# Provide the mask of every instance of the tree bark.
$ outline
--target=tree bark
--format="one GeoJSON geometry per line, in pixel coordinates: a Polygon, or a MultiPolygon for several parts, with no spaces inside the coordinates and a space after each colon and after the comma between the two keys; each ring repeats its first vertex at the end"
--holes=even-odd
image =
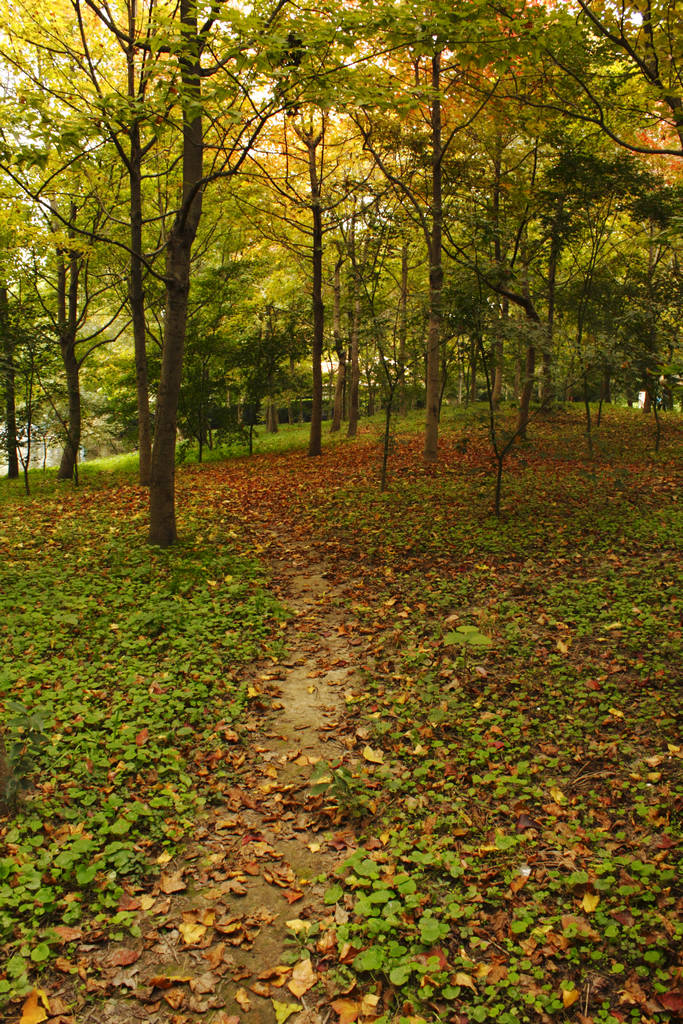
{"type": "Polygon", "coordinates": [[[175,456],[177,412],[186,332],[192,248],[201,216],[203,189],[203,127],[201,113],[200,51],[197,24],[197,11],[193,0],[180,0],[180,18],[185,45],[179,57],[183,93],[183,199],[168,239],[166,254],[166,301],[163,345],[150,478],[150,542],[165,548],[177,540],[175,502],[175,456]]]}
{"type": "MultiPolygon", "coordinates": [[[[139,121],[135,115],[129,128],[130,140],[130,154],[128,166],[130,190],[130,228],[131,250],[129,264],[129,303],[133,328],[138,424],[139,480],[142,485],[148,486],[150,482],[152,437],[149,401],[149,385],[146,346],[146,327],[142,253],[142,225],[143,221],[142,202],[142,151],[139,121]]],[[[130,0],[129,11],[129,45],[126,52],[128,83],[128,98],[133,103],[137,98],[135,71],[135,50],[134,46],[137,12],[137,0],[130,0]]]]}
{"type": "Polygon", "coordinates": [[[341,333],[341,271],[342,259],[340,258],[335,265],[334,278],[334,318],[333,322],[334,340],[334,346],[338,361],[338,368],[335,387],[334,402],[330,432],[334,433],[340,430],[343,411],[343,403],[345,387],[346,369],[346,352],[341,333]]]}
{"type": "MultiPolygon", "coordinates": [[[[58,297],[58,334],[67,387],[68,409],[66,428],[66,439],[57,475],[58,479],[73,479],[77,471],[77,462],[81,436],[81,403],[79,373],[79,365],[76,355],[76,339],[78,323],[78,293],[81,256],[73,249],[68,252],[68,273],[65,253],[62,249],[58,254],[58,276],[57,281],[58,297]]],[[[71,221],[76,217],[76,207],[72,203],[71,212],[71,221]]]]}
{"type": "Polygon", "coordinates": [[[426,418],[424,448],[424,460],[428,463],[436,462],[438,455],[439,402],[440,392],[440,358],[442,315],[443,266],[442,259],[442,145],[441,141],[442,123],[441,103],[439,93],[441,81],[441,55],[438,51],[432,58],[432,82],[433,96],[431,108],[432,150],[432,193],[431,202],[432,224],[429,251],[430,260],[429,281],[429,325],[427,351],[426,394],[426,418]]]}
{"type": "Polygon", "coordinates": [[[360,288],[357,269],[354,255],[353,282],[353,311],[351,328],[350,377],[348,424],[347,437],[355,437],[357,433],[359,417],[359,395],[360,375],[359,352],[360,314],[360,288]]]}
{"type": "Polygon", "coordinates": [[[14,345],[9,323],[7,288],[3,284],[0,288],[0,332],[2,336],[2,347],[4,366],[5,396],[6,453],[7,461],[7,478],[16,480],[19,476],[19,463],[16,444],[17,433],[14,355],[14,345]]]}
{"type": "Polygon", "coordinates": [[[406,362],[407,336],[407,311],[408,277],[409,270],[408,263],[408,244],[404,242],[401,255],[401,282],[399,302],[399,378],[398,382],[399,390],[399,412],[403,417],[407,414],[406,362]]]}
{"type": "Polygon", "coordinates": [[[313,270],[312,293],[313,315],[312,370],[313,381],[312,404],[308,454],[311,458],[322,454],[322,408],[323,402],[322,359],[324,332],[324,308],[322,293],[323,231],[320,183],[317,166],[317,148],[323,138],[323,129],[315,134],[312,130],[302,135],[308,150],[309,172],[313,226],[313,270]]]}

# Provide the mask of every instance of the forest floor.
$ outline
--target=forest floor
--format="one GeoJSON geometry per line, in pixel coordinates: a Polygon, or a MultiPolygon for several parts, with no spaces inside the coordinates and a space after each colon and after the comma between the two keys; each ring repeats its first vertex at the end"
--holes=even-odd
{"type": "Polygon", "coordinates": [[[444,427],[439,466],[422,467],[419,436],[398,433],[393,443],[390,490],[378,493],[379,449],[372,434],[328,448],[315,461],[298,452],[182,468],[177,479],[182,543],[173,553],[150,553],[144,544],[145,493],[125,479],[9,503],[2,532],[5,635],[20,669],[4,669],[5,705],[41,771],[15,816],[1,826],[6,851],[0,866],[0,923],[8,956],[1,1021],[117,1024],[131,1020],[178,1024],[410,1022],[567,1021],[590,1024],[678,1020],[683,1010],[681,847],[683,800],[683,740],[680,734],[683,423],[671,417],[657,457],[644,417],[608,415],[589,456],[578,418],[562,412],[534,427],[532,444],[517,447],[506,464],[501,518],[490,515],[494,466],[483,425],[444,427]],[[35,706],[53,720],[30,722],[35,706]]]}

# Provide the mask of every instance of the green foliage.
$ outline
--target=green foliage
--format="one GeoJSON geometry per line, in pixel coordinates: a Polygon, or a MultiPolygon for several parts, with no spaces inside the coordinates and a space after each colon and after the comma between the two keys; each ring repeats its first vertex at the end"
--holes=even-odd
{"type": "MultiPolygon", "coordinates": [[[[1,636],[7,656],[0,671],[0,697],[9,802],[23,783],[25,791],[13,817],[0,820],[4,855],[0,859],[0,940],[11,957],[39,964],[55,955],[53,924],[77,925],[95,936],[106,929],[111,938],[130,930],[132,917],[118,907],[125,883],[153,878],[156,858],[162,850],[173,852],[207,802],[233,777],[224,732],[240,721],[248,698],[238,667],[261,654],[273,638],[281,613],[276,603],[261,590],[259,569],[226,546],[205,539],[195,512],[185,525],[192,538],[171,555],[148,550],[140,534],[143,512],[130,490],[90,490],[83,507],[79,493],[69,492],[26,506],[6,505],[2,531],[1,636]]],[[[15,981],[25,976],[0,981],[0,993],[19,992],[15,981]]]]}

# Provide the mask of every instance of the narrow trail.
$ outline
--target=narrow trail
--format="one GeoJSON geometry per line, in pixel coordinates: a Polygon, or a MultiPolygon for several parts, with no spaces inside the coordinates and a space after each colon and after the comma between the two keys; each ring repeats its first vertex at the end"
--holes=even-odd
{"type": "Polygon", "coordinates": [[[129,1020],[163,1024],[275,1024],[286,1017],[294,1024],[326,1024],[333,1012],[315,1008],[320,996],[314,973],[301,953],[296,956],[296,933],[306,929],[305,921],[331,915],[334,909],[324,906],[323,895],[336,866],[356,849],[353,828],[336,821],[323,795],[312,796],[309,777],[320,761],[354,767],[354,736],[347,736],[344,720],[347,701],[360,681],[360,666],[368,664],[360,639],[348,636],[340,604],[344,593],[320,565],[308,564],[308,552],[289,547],[270,556],[270,588],[293,613],[285,632],[285,661],[263,661],[249,668],[251,704],[243,724],[242,747],[233,762],[240,766],[224,791],[224,800],[211,807],[178,858],[164,865],[160,882],[141,907],[142,938],[129,954],[129,946],[108,946],[100,957],[102,970],[117,987],[117,996],[108,999],[89,984],[94,999],[78,1018],[78,1024],[122,1024],[129,1020]]]}

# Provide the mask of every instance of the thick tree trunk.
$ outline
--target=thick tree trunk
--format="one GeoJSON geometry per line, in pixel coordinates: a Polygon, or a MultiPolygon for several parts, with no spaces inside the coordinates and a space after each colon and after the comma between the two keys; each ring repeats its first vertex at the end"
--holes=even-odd
{"type": "Polygon", "coordinates": [[[345,387],[346,369],[346,352],[341,333],[341,268],[342,262],[340,258],[335,265],[333,292],[334,296],[334,315],[333,320],[334,346],[338,361],[338,367],[335,385],[334,401],[330,432],[334,433],[340,430],[343,413],[343,403],[345,387]]]}
{"type": "Polygon", "coordinates": [[[441,103],[439,94],[441,74],[441,53],[435,53],[432,58],[432,88],[434,93],[431,111],[432,145],[432,195],[431,204],[432,224],[429,251],[430,260],[429,283],[429,325],[427,351],[426,394],[426,416],[424,450],[424,460],[428,463],[436,462],[438,455],[439,402],[440,394],[440,360],[442,317],[443,266],[442,259],[442,149],[441,138],[442,126],[441,103]]]}
{"type": "Polygon", "coordinates": [[[7,288],[3,284],[0,288],[0,332],[2,336],[2,348],[4,367],[6,443],[7,471],[7,477],[11,479],[17,479],[19,475],[19,463],[16,444],[17,431],[14,356],[14,346],[9,325],[7,288]]]}
{"type": "Polygon", "coordinates": [[[323,138],[323,130],[315,134],[311,132],[304,136],[308,151],[311,204],[313,223],[313,278],[312,287],[313,321],[312,368],[313,384],[311,417],[308,455],[312,457],[322,455],[322,407],[323,401],[322,358],[324,334],[324,308],[322,292],[323,233],[321,197],[317,165],[317,148],[323,138]]]}
{"type": "Polygon", "coordinates": [[[180,18],[184,33],[184,46],[179,59],[185,101],[183,107],[183,200],[169,236],[166,253],[166,299],[164,333],[160,380],[157,402],[150,482],[150,542],[166,548],[177,540],[175,504],[175,456],[177,412],[185,341],[190,280],[191,252],[202,212],[203,144],[203,129],[201,116],[198,112],[201,106],[200,57],[196,7],[193,0],[180,0],[180,18]]]}

